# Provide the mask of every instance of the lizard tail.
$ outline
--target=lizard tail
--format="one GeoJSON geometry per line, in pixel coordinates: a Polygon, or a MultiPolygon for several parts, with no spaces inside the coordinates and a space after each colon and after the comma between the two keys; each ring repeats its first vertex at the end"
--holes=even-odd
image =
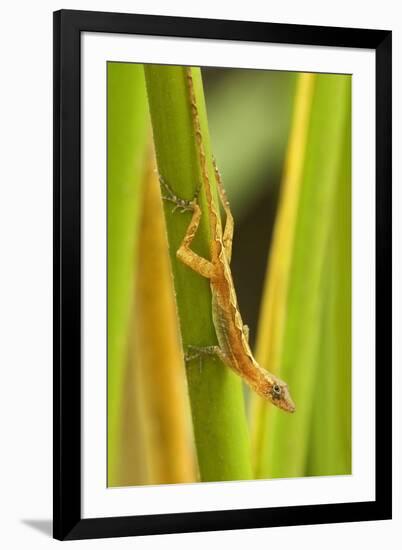
{"type": "MultiPolygon", "coordinates": [[[[211,185],[209,176],[205,149],[202,137],[200,120],[197,106],[193,79],[190,66],[185,68],[189,92],[193,124],[196,140],[198,154],[200,162],[201,172],[206,198],[210,213],[210,222],[211,236],[214,242],[216,241],[218,228],[218,216],[215,208],[211,190],[211,185]]],[[[211,252],[213,255],[215,247],[213,244],[211,252]]]]}

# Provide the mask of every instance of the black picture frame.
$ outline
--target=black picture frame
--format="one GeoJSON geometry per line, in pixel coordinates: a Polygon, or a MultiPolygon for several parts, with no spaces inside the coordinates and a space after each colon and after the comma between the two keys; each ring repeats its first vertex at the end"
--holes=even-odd
{"type": "Polygon", "coordinates": [[[62,540],[249,528],[390,519],[392,495],[391,420],[391,311],[392,305],[391,274],[391,159],[392,120],[391,115],[391,31],[253,22],[62,10],[54,13],[54,411],[54,511],[53,536],[62,540]],[[260,42],[373,49],[376,57],[376,347],[376,429],[375,462],[376,466],[375,501],[332,504],[166,514],[82,519],[81,508],[81,187],[80,179],[81,165],[80,139],[81,133],[81,58],[80,37],[84,31],[91,32],[139,34],[143,35],[260,42]]]}

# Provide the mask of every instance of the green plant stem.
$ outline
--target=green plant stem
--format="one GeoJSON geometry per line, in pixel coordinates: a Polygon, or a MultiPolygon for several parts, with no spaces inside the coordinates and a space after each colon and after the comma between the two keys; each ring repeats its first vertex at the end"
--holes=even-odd
{"type": "MultiPolygon", "coordinates": [[[[199,469],[202,481],[213,481],[247,479],[251,477],[248,434],[241,380],[216,359],[201,359],[190,363],[187,367],[187,375],[199,469]]],[[[145,72],[156,154],[159,173],[178,197],[191,200],[199,187],[201,174],[195,139],[189,98],[184,67],[169,67],[146,65],[145,72]]],[[[210,287],[208,281],[177,260],[176,253],[184,236],[191,217],[190,213],[172,213],[173,205],[165,200],[165,214],[171,261],[182,340],[184,349],[190,345],[203,346],[216,344],[216,337],[212,319],[210,287]]],[[[206,113],[200,69],[192,69],[203,138],[209,165],[210,182],[215,182],[212,164],[206,113]]],[[[202,256],[209,257],[209,226],[203,189],[199,197],[203,214],[198,232],[193,243],[193,249],[202,256]]]]}
{"type": "Polygon", "coordinates": [[[132,464],[128,463],[129,430],[125,430],[124,422],[125,412],[130,399],[127,368],[128,362],[128,335],[133,294],[135,259],[135,243],[139,218],[139,206],[141,202],[141,184],[145,167],[145,156],[148,137],[148,118],[144,77],[142,67],[131,64],[108,63],[108,242],[108,486],[127,484],[127,479],[131,479],[132,464]]]}
{"type": "Polygon", "coordinates": [[[345,128],[344,148],[342,156],[340,174],[337,185],[332,226],[329,241],[323,282],[326,286],[326,299],[323,305],[322,332],[318,361],[317,387],[321,389],[315,393],[313,422],[307,471],[307,475],[345,475],[351,473],[351,131],[350,100],[349,96],[349,109],[348,123],[345,128]]]}
{"type": "MultiPolygon", "coordinates": [[[[332,224],[337,185],[342,166],[346,125],[349,117],[350,77],[342,75],[317,75],[313,93],[310,116],[307,122],[306,146],[303,153],[299,196],[297,206],[294,233],[285,246],[291,246],[291,259],[285,292],[286,300],[285,316],[279,334],[280,341],[275,365],[264,365],[287,381],[296,404],[296,413],[290,416],[271,408],[260,409],[259,413],[263,417],[255,419],[260,427],[258,431],[260,438],[256,460],[256,473],[259,478],[305,476],[312,423],[313,405],[316,395],[321,389],[317,381],[318,369],[325,369],[326,365],[319,365],[317,359],[320,347],[322,312],[326,291],[322,283],[325,270],[325,261],[332,224]]],[[[275,300],[275,295],[268,279],[268,300],[275,300]]],[[[260,333],[259,342],[269,341],[272,334],[260,333]]]]}

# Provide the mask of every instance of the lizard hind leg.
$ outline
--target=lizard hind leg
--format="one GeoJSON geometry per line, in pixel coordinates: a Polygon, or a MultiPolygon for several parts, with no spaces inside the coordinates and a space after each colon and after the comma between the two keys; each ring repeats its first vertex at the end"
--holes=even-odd
{"type": "Polygon", "coordinates": [[[213,158],[213,163],[219,196],[225,212],[226,216],[225,226],[223,236],[223,241],[225,252],[226,258],[229,264],[230,264],[232,252],[232,247],[234,228],[234,221],[233,216],[231,212],[230,206],[220,173],[218,168],[216,162],[215,158],[213,158]]]}

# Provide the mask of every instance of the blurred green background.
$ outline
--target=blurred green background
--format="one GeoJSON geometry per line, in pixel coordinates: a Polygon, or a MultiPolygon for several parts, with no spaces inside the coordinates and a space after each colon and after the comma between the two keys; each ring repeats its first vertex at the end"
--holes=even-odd
{"type": "MultiPolygon", "coordinates": [[[[295,415],[287,415],[244,390],[245,411],[249,442],[242,451],[249,455],[251,478],[261,478],[351,474],[351,77],[347,75],[309,75],[292,72],[201,68],[211,146],[223,178],[235,220],[232,272],[243,321],[250,326],[250,342],[259,363],[288,382],[297,407],[295,415]]],[[[156,196],[151,199],[148,195],[155,168],[152,135],[175,121],[168,118],[174,108],[180,109],[180,96],[168,89],[181,89],[181,68],[157,67],[151,76],[148,68],[136,64],[108,63],[108,486],[183,482],[223,479],[212,471],[206,476],[201,463],[209,453],[213,458],[214,450],[204,439],[202,452],[191,425],[194,398],[191,390],[189,399],[179,339],[162,397],[158,398],[160,359],[149,358],[143,344],[160,349],[162,358],[172,346],[154,331],[159,318],[168,323],[166,309],[158,313],[159,301],[154,304],[154,318],[148,316],[152,298],[142,299],[138,293],[144,291],[137,281],[155,277],[153,291],[174,294],[172,286],[166,290],[171,275],[151,264],[152,245],[141,246],[150,218],[163,215],[156,196]],[[155,102],[147,98],[158,97],[164,107],[155,113],[155,102]],[[149,319],[149,337],[141,325],[141,318],[149,319]]],[[[170,141],[164,153],[180,159],[181,149],[170,141]]],[[[170,322],[180,330],[174,307],[170,322]]],[[[156,143],[157,158],[163,144],[156,143]]],[[[166,234],[160,234],[162,248],[166,234]]]]}

